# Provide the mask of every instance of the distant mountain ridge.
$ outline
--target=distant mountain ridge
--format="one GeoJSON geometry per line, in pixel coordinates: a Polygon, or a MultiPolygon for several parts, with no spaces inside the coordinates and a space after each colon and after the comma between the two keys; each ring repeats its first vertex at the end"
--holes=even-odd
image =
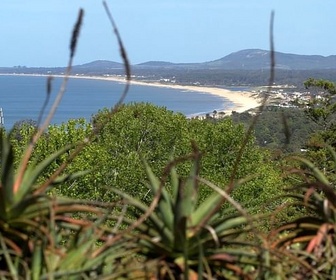
{"type": "MultiPolygon", "coordinates": [[[[146,69],[177,69],[181,70],[186,69],[195,69],[206,70],[210,69],[229,70],[261,70],[270,68],[270,51],[259,49],[247,49],[235,52],[216,60],[200,63],[176,63],[161,61],[150,61],[132,65],[132,68],[137,70],[146,69]]],[[[336,55],[327,56],[315,55],[303,55],[275,52],[276,69],[289,70],[323,70],[336,69],[336,55]]],[[[123,70],[124,66],[122,63],[105,60],[97,60],[85,64],[73,66],[73,72],[76,73],[102,74],[114,71],[123,70]]],[[[52,72],[59,71],[64,71],[65,67],[23,67],[19,68],[15,67],[0,67],[0,73],[17,72],[27,73],[36,72],[40,73],[45,71],[52,72]]]]}
{"type": "Polygon", "coordinates": [[[141,67],[148,67],[146,66],[153,67],[165,67],[175,65],[174,63],[162,61],[150,61],[142,63],[136,65],[136,66],[141,67]]]}
{"type": "MultiPolygon", "coordinates": [[[[232,53],[220,59],[209,62],[203,63],[207,66],[211,68],[232,69],[248,69],[246,70],[269,69],[270,67],[270,51],[258,49],[248,49],[232,53]]],[[[327,57],[318,55],[304,55],[290,54],[278,52],[275,52],[275,58],[276,68],[280,69],[289,70],[302,70],[325,69],[336,69],[336,55],[328,56],[327,57]]]]}
{"type": "Polygon", "coordinates": [[[98,60],[94,61],[80,65],[75,65],[74,68],[77,69],[96,69],[94,68],[101,69],[103,68],[108,69],[116,69],[123,68],[123,64],[121,63],[105,60],[98,60]]]}
{"type": "MultiPolygon", "coordinates": [[[[270,51],[259,49],[246,49],[235,52],[216,60],[200,63],[176,63],[161,61],[150,61],[138,64],[132,65],[133,68],[139,69],[162,68],[170,69],[173,68],[217,69],[230,70],[253,70],[270,69],[270,51]]],[[[301,70],[336,69],[336,55],[327,56],[315,55],[303,55],[275,52],[276,68],[286,70],[301,70]]],[[[101,60],[73,67],[79,69],[88,68],[107,69],[115,68],[113,69],[123,68],[122,64],[116,62],[101,60]]]]}

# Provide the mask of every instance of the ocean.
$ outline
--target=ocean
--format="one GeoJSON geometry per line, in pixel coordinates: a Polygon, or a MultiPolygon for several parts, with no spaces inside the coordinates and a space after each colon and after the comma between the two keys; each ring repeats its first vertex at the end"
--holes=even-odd
{"type": "MultiPolygon", "coordinates": [[[[110,108],[118,101],[124,88],[124,84],[116,82],[100,80],[80,79],[70,79],[64,96],[51,123],[56,124],[66,123],[69,119],[84,118],[89,121],[93,115],[103,108],[110,108]]],[[[46,88],[47,78],[39,76],[0,76],[0,108],[3,109],[5,128],[10,130],[16,122],[24,120],[37,120],[43,104],[46,98],[46,88]]],[[[126,96],[125,103],[140,102],[149,102],[156,105],[165,107],[169,110],[182,113],[187,116],[199,115],[213,112],[215,110],[222,110],[233,104],[230,101],[224,98],[214,95],[197,92],[187,92],[176,89],[135,85],[131,85],[128,95],[126,96]]],[[[62,82],[62,78],[53,78],[52,89],[50,100],[50,106],[56,96],[62,82]]]]}

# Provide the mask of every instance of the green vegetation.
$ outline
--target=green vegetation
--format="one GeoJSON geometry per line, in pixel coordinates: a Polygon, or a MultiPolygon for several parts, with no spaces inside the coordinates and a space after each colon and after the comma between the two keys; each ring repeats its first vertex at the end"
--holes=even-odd
{"type": "MultiPolygon", "coordinates": [[[[283,153],[299,153],[302,149],[306,149],[312,134],[320,129],[318,125],[308,118],[305,112],[297,108],[285,108],[274,106],[267,106],[262,113],[255,127],[255,133],[256,141],[259,146],[264,147],[274,152],[283,153]]],[[[248,112],[238,113],[233,112],[232,118],[235,123],[242,123],[247,127],[252,123],[254,116],[248,112]]]]}
{"type": "MultiPolygon", "coordinates": [[[[215,123],[204,120],[189,120],[184,116],[153,105],[152,104],[136,104],[124,105],[107,121],[110,114],[108,110],[100,111],[93,119],[93,126],[83,120],[72,120],[60,126],[50,126],[48,130],[40,139],[36,146],[31,159],[38,162],[47,157],[47,155],[69,144],[75,145],[82,139],[89,137],[101,123],[107,123],[96,136],[95,141],[83,149],[79,155],[67,166],[67,172],[75,172],[79,170],[90,170],[91,172],[68,185],[63,185],[54,191],[58,194],[73,197],[87,199],[93,198],[100,201],[110,201],[115,199],[115,195],[109,190],[112,186],[143,198],[149,189],[145,186],[146,170],[143,159],[151,165],[155,174],[160,174],[170,159],[186,155],[191,151],[192,140],[196,142],[202,155],[200,175],[218,185],[224,185],[229,182],[239,150],[243,142],[245,131],[242,125],[234,124],[231,119],[227,118],[215,123]]],[[[260,149],[255,143],[254,137],[250,137],[235,174],[235,179],[247,177],[250,173],[256,173],[252,178],[233,191],[232,196],[245,206],[252,207],[260,206],[269,197],[278,193],[282,181],[280,173],[269,160],[268,153],[260,149]]],[[[11,139],[15,152],[18,156],[23,152],[22,147],[26,146],[30,138],[29,134],[34,131],[34,126],[27,124],[21,124],[19,133],[16,127],[11,134],[11,139]]],[[[61,166],[62,160],[53,162],[43,175],[47,178],[51,174],[52,170],[61,166]]],[[[184,176],[189,172],[190,164],[178,165],[178,169],[184,176]]],[[[201,189],[201,197],[206,196],[207,190],[201,189]]]]}
{"type": "MultiPolygon", "coordinates": [[[[269,81],[269,71],[251,70],[241,70],[207,69],[208,70],[200,69],[194,69],[192,68],[187,70],[177,68],[173,69],[165,68],[158,69],[134,69],[133,74],[139,77],[146,77],[144,78],[138,78],[144,80],[154,80],[167,79],[174,80],[179,84],[187,84],[200,83],[201,85],[214,86],[253,86],[268,85],[269,81]]],[[[275,83],[281,85],[288,84],[297,86],[300,89],[304,89],[304,81],[311,77],[315,77],[319,79],[325,79],[336,82],[334,69],[326,70],[289,70],[277,69],[276,72],[275,83]]],[[[118,75],[122,74],[120,70],[110,70],[109,74],[114,74],[118,75]]]]}
{"type": "Polygon", "coordinates": [[[51,196],[47,193],[56,185],[73,180],[86,172],[79,172],[57,176],[57,171],[44,181],[39,182],[42,173],[51,166],[53,162],[69,151],[72,146],[66,145],[61,149],[36,164],[27,165],[23,156],[16,173],[14,166],[14,155],[12,147],[7,138],[1,132],[1,170],[0,203],[0,279],[84,279],[90,275],[95,275],[107,269],[112,276],[115,269],[114,264],[117,258],[128,255],[128,250],[120,250],[120,242],[114,242],[112,246],[98,248],[97,244],[108,240],[112,230],[106,229],[102,226],[109,220],[115,220],[111,213],[112,204],[104,204],[93,201],[83,201],[51,196]]]}
{"type": "MultiPolygon", "coordinates": [[[[48,119],[39,127],[30,122],[21,122],[9,133],[0,131],[0,279],[319,279],[336,279],[336,194],[335,183],[336,164],[334,115],[336,107],[334,101],[335,85],[328,81],[307,80],[306,86],[322,88],[324,94],[305,105],[305,111],[317,127],[303,120],[301,111],[289,110],[273,112],[267,109],[261,112],[253,133],[246,129],[253,119],[247,114],[234,114],[219,121],[187,119],[182,115],[148,104],[117,105],[111,109],[104,109],[95,115],[91,124],[81,120],[72,120],[59,126],[48,126],[48,119]],[[284,151],[285,157],[275,155],[274,149],[284,151]],[[306,145],[306,153],[298,153],[301,146],[306,145]],[[298,122],[302,129],[296,130],[298,122]]],[[[73,32],[68,70],[69,75],[83,15],[81,10],[73,32]]],[[[126,54],[115,28],[129,80],[130,74],[126,54]]],[[[50,118],[60,99],[56,99],[49,116],[50,118]]],[[[63,84],[58,97],[64,94],[63,84]]]]}
{"type": "Polygon", "coordinates": [[[336,105],[335,101],[336,93],[336,89],[335,84],[329,81],[323,80],[318,80],[310,78],[304,84],[307,89],[315,89],[315,91],[305,110],[306,115],[314,122],[316,123],[319,128],[318,136],[319,134],[322,141],[327,144],[332,145],[336,144],[335,134],[336,130],[336,105]]]}
{"type": "MultiPolygon", "coordinates": [[[[304,163],[301,170],[296,168],[301,165],[271,161],[273,155],[257,145],[251,134],[244,143],[245,131],[244,125],[236,124],[229,118],[214,122],[207,120],[190,120],[181,115],[150,104],[131,104],[122,106],[111,116],[110,110],[104,109],[94,117],[92,125],[82,120],[72,120],[60,126],[50,126],[37,142],[23,178],[31,178],[26,186],[22,185],[23,194],[16,198],[18,204],[7,209],[25,208],[13,217],[5,212],[2,216],[1,230],[4,241],[2,249],[14,252],[3,256],[1,266],[4,273],[18,273],[22,265],[28,268],[22,275],[35,274],[42,278],[52,274],[57,279],[74,272],[74,279],[108,274],[122,278],[178,278],[180,274],[188,278],[197,277],[200,273],[224,278],[237,278],[288,277],[304,273],[316,278],[320,274],[312,264],[312,259],[317,259],[311,248],[307,257],[306,247],[313,248],[313,242],[322,247],[323,237],[317,237],[319,228],[330,233],[327,240],[328,244],[334,241],[333,228],[334,224],[328,220],[328,225],[319,219],[322,209],[328,217],[332,217],[334,189],[324,175],[305,159],[298,161],[304,163]],[[46,256],[50,250],[57,250],[50,246],[56,246],[62,256],[57,265],[51,267],[46,256]],[[69,161],[82,139],[87,139],[94,134],[94,140],[83,148],[73,160],[69,161]],[[317,226],[298,228],[292,225],[300,221],[319,221],[317,226]],[[288,178],[284,178],[280,169],[282,165],[296,167],[288,178]],[[78,260],[75,268],[61,265],[74,254],[78,260]],[[34,252],[38,249],[40,253],[38,261],[40,266],[35,272],[34,252]],[[9,237],[20,229],[23,240],[9,237]],[[292,237],[303,233],[310,235],[304,240],[292,237]],[[87,254],[84,260],[81,251],[82,246],[87,254]],[[284,186],[293,185],[287,194],[284,186]],[[45,229],[40,227],[40,220],[44,220],[45,229]],[[314,172],[311,176],[304,164],[314,172]],[[65,163],[66,167],[62,173],[58,173],[65,163]],[[311,188],[315,183],[319,192],[311,188]],[[234,167],[241,151],[239,163],[234,167]],[[309,182],[307,186],[297,182],[309,182]],[[324,210],[323,205],[332,208],[324,210]],[[58,150],[52,157],[47,156],[58,150]],[[153,174],[162,174],[158,178],[153,174]],[[308,198],[312,203],[306,204],[308,198]]],[[[8,170],[19,170],[28,145],[36,128],[33,123],[22,122],[9,133],[9,141],[3,136],[1,165],[3,169],[2,190],[15,194],[11,189],[16,179],[7,179],[8,170]]],[[[333,253],[326,250],[322,257],[318,259],[323,279],[334,270],[331,259],[323,260],[333,253]],[[321,265],[325,262],[329,263],[327,270],[321,265]]],[[[3,192],[3,199],[9,195],[3,192]]]]}

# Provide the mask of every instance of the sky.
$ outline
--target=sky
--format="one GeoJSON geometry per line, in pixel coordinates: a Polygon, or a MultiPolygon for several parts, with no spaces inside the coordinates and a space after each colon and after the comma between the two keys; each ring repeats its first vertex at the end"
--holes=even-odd
{"type": "MultiPolygon", "coordinates": [[[[328,56],[336,54],[335,12],[336,0],[176,0],[106,0],[109,6],[123,40],[131,65],[148,61],[189,62],[202,62],[215,60],[237,51],[245,49],[269,49],[269,26],[271,11],[275,12],[274,27],[275,50],[287,53],[328,56]]],[[[84,20],[74,64],[82,64],[100,59],[121,62],[117,42],[101,1],[94,0],[0,0],[0,67],[23,66],[32,67],[63,66],[67,64],[69,53],[69,42],[79,8],[84,8],[84,20]]]]}

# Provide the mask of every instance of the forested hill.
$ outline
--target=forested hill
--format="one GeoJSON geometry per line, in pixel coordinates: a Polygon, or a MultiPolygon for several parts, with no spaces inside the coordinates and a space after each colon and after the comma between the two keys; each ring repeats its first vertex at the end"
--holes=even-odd
{"type": "MultiPolygon", "coordinates": [[[[247,69],[245,70],[254,69],[270,69],[270,51],[263,50],[257,49],[248,49],[232,53],[220,59],[210,62],[202,63],[208,67],[213,67],[223,69],[247,69]]],[[[327,57],[318,55],[304,55],[290,54],[278,52],[275,52],[276,68],[280,69],[289,70],[303,70],[326,69],[336,69],[336,55],[328,56],[327,57]]]]}
{"type": "MultiPolygon", "coordinates": [[[[143,67],[149,68],[151,67],[174,68],[172,67],[185,68],[212,69],[235,70],[251,70],[270,69],[270,51],[258,49],[247,49],[232,53],[219,59],[213,61],[200,63],[181,63],[151,62],[135,65],[136,68],[143,67]]],[[[279,52],[275,52],[276,64],[276,69],[293,70],[301,70],[336,69],[336,55],[328,56],[327,57],[318,55],[306,55],[290,54],[279,52]]]]}

